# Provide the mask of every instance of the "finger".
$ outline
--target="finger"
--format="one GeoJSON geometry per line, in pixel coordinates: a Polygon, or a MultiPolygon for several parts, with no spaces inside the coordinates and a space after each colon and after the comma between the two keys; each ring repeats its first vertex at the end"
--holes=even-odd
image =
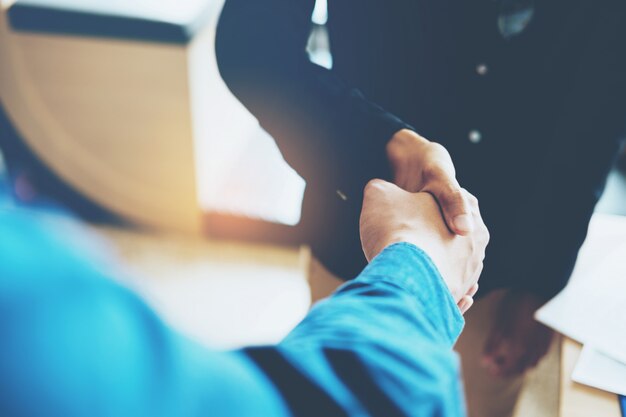
{"type": "Polygon", "coordinates": [[[407,177],[407,171],[404,165],[402,164],[398,164],[398,165],[394,167],[394,181],[392,182],[398,186],[403,189],[406,189],[407,177]]]}
{"type": "Polygon", "coordinates": [[[465,292],[464,294],[473,297],[477,293],[478,289],[478,283],[484,266],[483,262],[476,262],[467,268],[472,268],[472,271],[467,273],[471,277],[464,284],[463,288],[465,292]]]}
{"type": "MultiPolygon", "coordinates": [[[[475,272],[475,276],[473,278],[473,282],[471,286],[470,285],[470,290],[474,285],[478,286],[479,280],[481,275],[484,268],[484,263],[481,261],[476,268],[475,272]]],[[[484,252],[483,250],[482,256],[484,259],[484,252]]]]}
{"type": "Polygon", "coordinates": [[[476,242],[480,244],[483,251],[483,260],[484,258],[484,252],[489,242],[490,238],[490,234],[488,229],[481,215],[479,206],[478,201],[475,196],[465,190],[466,197],[469,201],[474,221],[474,235],[476,238],[476,242]]]}
{"type": "Polygon", "coordinates": [[[467,294],[467,296],[472,297],[474,297],[477,292],[479,288],[479,284],[477,283],[475,283],[470,289],[467,294]]]}
{"type": "Polygon", "coordinates": [[[461,304],[459,306],[460,310],[463,315],[470,309],[474,302],[473,298],[470,296],[464,295],[466,296],[463,296],[459,304],[461,304]]]}
{"type": "Polygon", "coordinates": [[[440,180],[427,185],[424,190],[430,192],[438,202],[443,212],[446,223],[453,233],[461,235],[466,235],[470,233],[474,230],[474,218],[468,197],[463,191],[456,180],[440,180]]]}
{"type": "Polygon", "coordinates": [[[416,164],[411,164],[406,171],[408,175],[406,181],[405,186],[405,190],[411,192],[418,192],[422,191],[423,187],[423,181],[421,167],[416,164]]]}
{"type": "Polygon", "coordinates": [[[465,296],[463,296],[459,301],[457,304],[457,308],[458,307],[461,314],[464,315],[467,310],[467,300],[465,296]]]}
{"type": "Polygon", "coordinates": [[[469,205],[472,214],[480,216],[480,211],[478,199],[471,193],[466,189],[465,188],[461,188],[462,191],[469,205]]]}

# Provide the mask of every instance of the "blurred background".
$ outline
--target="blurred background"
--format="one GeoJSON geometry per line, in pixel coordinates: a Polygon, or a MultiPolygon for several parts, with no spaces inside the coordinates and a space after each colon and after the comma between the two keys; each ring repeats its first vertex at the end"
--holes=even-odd
{"type": "MultiPolygon", "coordinates": [[[[19,209],[44,222],[58,235],[140,291],[173,325],[197,340],[215,348],[277,342],[303,317],[312,301],[308,279],[308,250],[292,241],[289,247],[241,242],[250,240],[283,243],[283,232],[298,223],[305,183],[284,161],[276,145],[243,106],[232,96],[218,74],[214,50],[215,30],[223,2],[211,0],[124,1],[70,0],[0,1],[0,209],[19,209]]],[[[316,8],[316,29],[311,41],[311,57],[327,65],[332,65],[323,27],[325,7],[316,8]]]]}
{"type": "MultiPolygon", "coordinates": [[[[222,1],[200,0],[154,2],[44,1],[3,1],[0,71],[1,84],[0,147],[5,154],[16,197],[24,203],[38,204],[50,198],[92,220],[119,220],[153,228],[210,233],[204,220],[212,214],[239,217],[292,226],[299,222],[304,183],[292,169],[286,165],[273,141],[228,90],[218,74],[214,53],[214,35],[222,1]]],[[[309,51],[313,61],[328,67],[333,66],[324,25],[326,18],[326,1],[319,1],[314,13],[309,51]]],[[[228,234],[223,228],[215,233],[228,234]]]]}

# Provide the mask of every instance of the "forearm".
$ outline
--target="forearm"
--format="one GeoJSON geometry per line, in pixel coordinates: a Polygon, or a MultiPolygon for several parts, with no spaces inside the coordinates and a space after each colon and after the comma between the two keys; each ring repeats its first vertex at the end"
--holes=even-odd
{"type": "Polygon", "coordinates": [[[346,415],[397,416],[459,416],[464,414],[464,405],[459,377],[457,360],[451,348],[464,323],[458,309],[445,284],[426,255],[415,247],[407,244],[396,244],[383,251],[358,278],[344,285],[331,297],[315,306],[302,323],[272,352],[263,349],[251,350],[252,357],[278,385],[279,389],[288,392],[290,387],[304,387],[311,391],[311,400],[301,403],[286,396],[296,415],[304,415],[301,406],[310,409],[316,405],[330,412],[342,409],[346,415]],[[290,380],[282,377],[292,369],[296,369],[290,380]]]}
{"type": "MultiPolygon", "coordinates": [[[[333,329],[337,329],[329,338],[342,339],[352,337],[359,338],[371,329],[389,330],[387,323],[406,325],[413,330],[413,334],[420,337],[427,333],[429,340],[436,340],[449,348],[454,344],[463,327],[463,319],[446,285],[432,261],[422,250],[409,243],[398,243],[389,246],[383,250],[357,278],[341,286],[332,296],[315,306],[307,317],[292,333],[285,342],[297,339],[299,335],[309,335],[309,327],[314,327],[321,317],[327,318],[333,329]],[[364,314],[354,315],[353,307],[361,310],[364,314]],[[363,322],[361,326],[353,326],[354,321],[363,322]]],[[[399,333],[392,331],[391,336],[399,333]]]]}

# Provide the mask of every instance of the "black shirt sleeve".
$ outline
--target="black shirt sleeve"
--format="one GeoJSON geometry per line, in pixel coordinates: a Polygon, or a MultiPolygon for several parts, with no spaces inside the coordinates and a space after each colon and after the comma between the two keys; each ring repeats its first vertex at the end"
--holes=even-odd
{"type": "Polygon", "coordinates": [[[381,172],[375,172],[382,166],[387,166],[384,146],[394,133],[409,126],[393,115],[367,100],[359,90],[343,82],[333,72],[310,62],[306,48],[312,25],[311,18],[315,0],[227,0],[219,22],[216,41],[217,60],[221,74],[230,89],[257,118],[264,129],[273,136],[287,161],[308,183],[319,181],[341,190],[344,180],[349,189],[355,182],[363,184],[373,176],[386,176],[381,172]],[[352,178],[343,180],[337,173],[345,171],[346,166],[351,167],[352,178]]]}

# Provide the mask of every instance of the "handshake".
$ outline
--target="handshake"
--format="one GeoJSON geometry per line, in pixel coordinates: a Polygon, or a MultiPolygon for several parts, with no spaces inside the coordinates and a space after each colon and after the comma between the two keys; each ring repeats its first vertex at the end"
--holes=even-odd
{"type": "Polygon", "coordinates": [[[466,191],[462,190],[470,206],[474,226],[472,231],[463,236],[455,235],[445,223],[439,206],[431,194],[424,192],[410,193],[391,183],[381,180],[371,180],[365,188],[363,205],[360,221],[361,241],[366,258],[370,261],[386,247],[394,243],[405,242],[413,244],[429,255],[449,289],[461,312],[465,313],[473,303],[473,297],[478,289],[478,280],[482,270],[486,247],[489,240],[489,234],[480,214],[477,199],[466,191]]]}

